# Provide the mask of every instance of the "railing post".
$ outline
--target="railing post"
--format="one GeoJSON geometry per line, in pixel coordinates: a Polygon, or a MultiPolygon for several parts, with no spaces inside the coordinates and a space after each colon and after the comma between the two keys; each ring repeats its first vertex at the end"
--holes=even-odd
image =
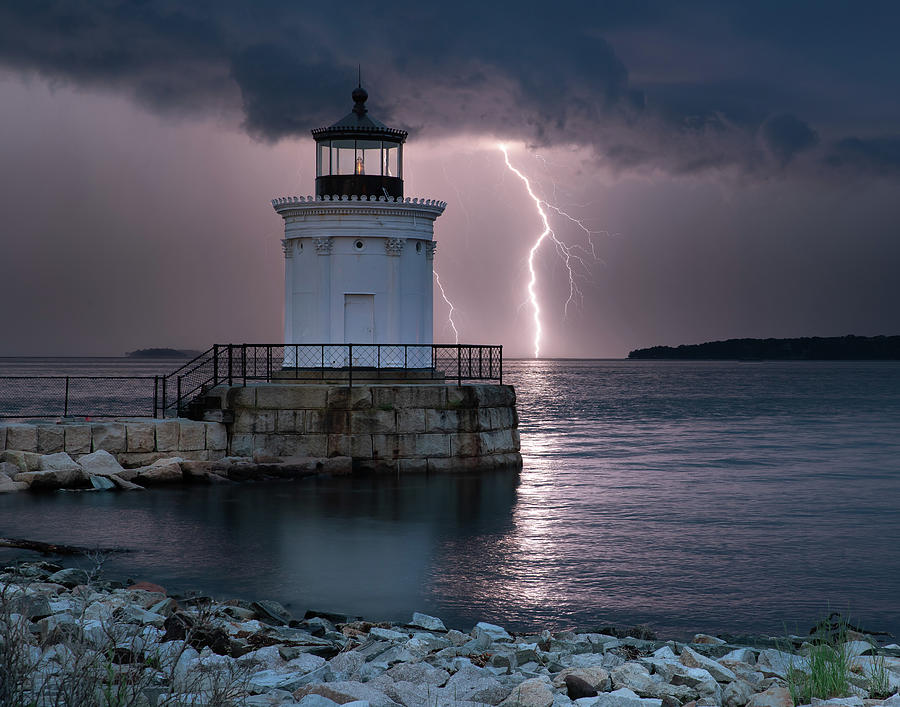
{"type": "Polygon", "coordinates": [[[153,406],[153,410],[152,417],[156,418],[157,416],[158,396],[159,376],[155,374],[154,379],[154,385],[153,406]]]}
{"type": "Polygon", "coordinates": [[[348,364],[349,362],[348,371],[348,387],[352,387],[353,358],[353,344],[348,344],[349,349],[348,356],[348,364]]]}
{"type": "Polygon", "coordinates": [[[181,399],[181,384],[182,376],[179,375],[177,378],[177,388],[176,411],[176,416],[180,416],[180,411],[182,402],[181,399]]]}
{"type": "Polygon", "coordinates": [[[461,387],[462,374],[461,355],[461,347],[457,344],[457,352],[458,374],[458,386],[461,387]]]}
{"type": "Polygon", "coordinates": [[[69,386],[69,376],[66,376],[65,381],[65,385],[64,408],[64,417],[68,417],[68,408],[69,386]]]}
{"type": "Polygon", "coordinates": [[[299,346],[295,345],[295,356],[294,365],[295,375],[295,379],[299,378],[299,352],[298,347],[299,346]]]}
{"type": "Polygon", "coordinates": [[[227,346],[228,364],[228,385],[233,387],[233,345],[229,343],[227,346]]]}
{"type": "Polygon", "coordinates": [[[164,420],[166,416],[167,390],[167,384],[168,376],[164,376],[162,386],[162,417],[164,420]]]}
{"type": "MultiPolygon", "coordinates": [[[[247,345],[245,342],[242,346],[242,369],[243,385],[246,386],[247,376],[247,345]]],[[[254,371],[255,369],[255,361],[256,357],[254,357],[254,371]]]]}
{"type": "Polygon", "coordinates": [[[267,344],[266,349],[266,382],[271,382],[272,376],[272,346],[267,344]]]}
{"type": "Polygon", "coordinates": [[[325,377],[325,362],[324,349],[325,345],[323,343],[320,347],[321,357],[321,374],[320,378],[324,381],[325,377]]]}
{"type": "Polygon", "coordinates": [[[502,370],[503,366],[502,361],[503,361],[502,352],[502,345],[500,345],[499,348],[499,383],[502,384],[502,370]]]}
{"type": "Polygon", "coordinates": [[[214,371],[213,382],[213,386],[218,385],[218,344],[215,344],[213,348],[213,365],[214,371]]]}

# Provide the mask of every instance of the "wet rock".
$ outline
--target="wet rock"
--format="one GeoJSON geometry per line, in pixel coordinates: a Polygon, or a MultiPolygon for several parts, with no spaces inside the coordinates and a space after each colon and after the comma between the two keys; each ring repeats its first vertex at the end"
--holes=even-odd
{"type": "Polygon", "coordinates": [[[111,490],[116,488],[116,484],[108,477],[96,476],[90,476],[89,479],[92,487],[96,490],[111,490]]]}
{"type": "Polygon", "coordinates": [[[747,707],[793,707],[794,703],[789,691],[786,688],[779,685],[774,685],[763,692],[754,694],[747,703],[747,707]]]}

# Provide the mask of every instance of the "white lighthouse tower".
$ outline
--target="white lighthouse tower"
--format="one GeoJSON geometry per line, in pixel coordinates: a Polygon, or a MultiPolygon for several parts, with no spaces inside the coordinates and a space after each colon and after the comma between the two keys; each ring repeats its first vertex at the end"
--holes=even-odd
{"type": "MultiPolygon", "coordinates": [[[[353,344],[354,366],[378,345],[411,345],[424,356],[420,365],[430,365],[430,346],[433,342],[433,260],[436,244],[433,235],[434,221],[441,215],[447,203],[435,200],[403,198],[403,146],[408,133],[389,127],[370,117],[366,108],[367,92],[359,86],[352,93],[353,111],[333,125],[311,131],[316,143],[316,196],[278,198],[271,203],[284,220],[285,290],[285,366],[304,366],[301,350],[304,345],[353,344]]],[[[322,365],[347,365],[337,359],[322,365]]],[[[391,365],[389,361],[379,361],[379,366],[391,365]]]]}

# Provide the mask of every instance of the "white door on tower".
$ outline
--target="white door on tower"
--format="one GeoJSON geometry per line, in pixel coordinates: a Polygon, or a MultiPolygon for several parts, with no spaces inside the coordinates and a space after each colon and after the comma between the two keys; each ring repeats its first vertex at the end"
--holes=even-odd
{"type": "Polygon", "coordinates": [[[355,344],[374,344],[374,294],[345,294],[344,307],[344,342],[355,344]]]}

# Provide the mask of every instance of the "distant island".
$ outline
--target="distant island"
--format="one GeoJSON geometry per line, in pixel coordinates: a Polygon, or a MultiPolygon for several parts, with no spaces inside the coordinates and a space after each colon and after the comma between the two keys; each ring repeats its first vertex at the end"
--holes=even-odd
{"type": "Polygon", "coordinates": [[[145,358],[177,358],[194,357],[200,354],[200,351],[192,350],[183,350],[168,348],[149,348],[145,349],[140,349],[126,353],[126,357],[145,358]]]}
{"type": "Polygon", "coordinates": [[[869,337],[849,335],[841,337],[810,337],[777,339],[773,338],[762,339],[744,338],[676,346],[658,346],[630,351],[628,359],[760,360],[900,360],[900,336],[879,336],[869,337]]]}

